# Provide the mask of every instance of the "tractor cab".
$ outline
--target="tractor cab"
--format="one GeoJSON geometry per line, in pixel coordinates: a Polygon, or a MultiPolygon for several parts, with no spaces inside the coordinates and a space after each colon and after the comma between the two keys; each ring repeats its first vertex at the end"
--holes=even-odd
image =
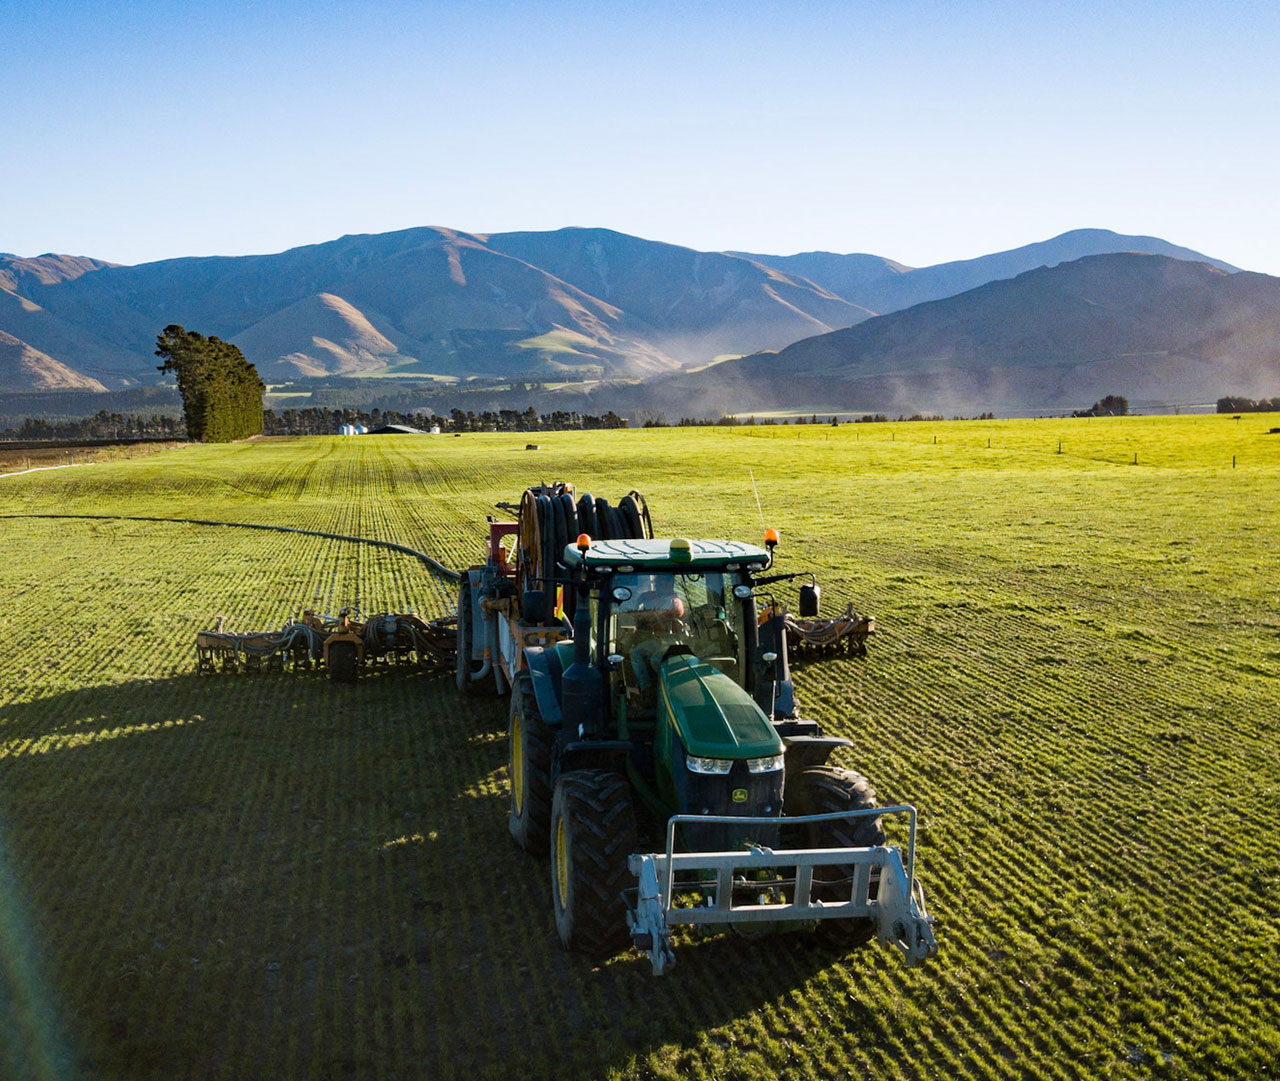
{"type": "MultiPolygon", "coordinates": [[[[586,543],[565,552],[566,565],[581,574],[585,592],[584,628],[589,624],[591,665],[600,672],[606,701],[601,736],[627,748],[625,768],[637,792],[662,817],[683,813],[778,818],[782,813],[786,745],[774,720],[787,721],[774,707],[792,701],[790,693],[777,695],[778,674],[787,670],[758,625],[754,577],[771,566],[772,551],[747,544],[712,540],[647,540],[586,543]]],[[[699,846],[723,847],[754,838],[755,830],[731,839],[724,830],[708,827],[698,839],[699,846]]]]}
{"type": "Polygon", "coordinates": [[[750,545],[716,541],[689,541],[676,539],[592,543],[584,549],[565,553],[569,567],[584,570],[597,618],[592,620],[593,633],[599,633],[603,660],[613,657],[614,688],[631,705],[653,706],[656,677],[667,654],[697,656],[743,687],[750,689],[751,649],[755,639],[755,603],[750,574],[769,566],[770,553],[750,545]]]}

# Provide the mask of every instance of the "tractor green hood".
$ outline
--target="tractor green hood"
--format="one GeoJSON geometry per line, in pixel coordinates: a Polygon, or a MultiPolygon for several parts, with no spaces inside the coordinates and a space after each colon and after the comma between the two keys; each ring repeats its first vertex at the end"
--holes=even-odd
{"type": "Polygon", "coordinates": [[[725,759],[743,759],[783,754],[783,743],[772,724],[750,695],[732,679],[713,666],[686,655],[677,655],[667,659],[662,668],[660,685],[665,708],[669,710],[675,730],[689,755],[725,759]]]}

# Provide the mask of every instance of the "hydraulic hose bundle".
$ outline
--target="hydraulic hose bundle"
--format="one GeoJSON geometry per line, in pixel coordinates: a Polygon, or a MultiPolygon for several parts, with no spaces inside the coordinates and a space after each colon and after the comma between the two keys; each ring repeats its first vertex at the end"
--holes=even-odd
{"type": "MultiPolygon", "coordinates": [[[[522,591],[543,591],[548,598],[554,596],[556,588],[569,574],[563,560],[563,550],[584,532],[595,541],[653,538],[653,527],[646,501],[639,492],[632,490],[614,504],[586,493],[578,497],[570,483],[556,483],[525,489],[519,507],[518,559],[518,588],[522,591]]],[[[573,598],[567,590],[564,600],[566,613],[572,614],[573,598]]]]}

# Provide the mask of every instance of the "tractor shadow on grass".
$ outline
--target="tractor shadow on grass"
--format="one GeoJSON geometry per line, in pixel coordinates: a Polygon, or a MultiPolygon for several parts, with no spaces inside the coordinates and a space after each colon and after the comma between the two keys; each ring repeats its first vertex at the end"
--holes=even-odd
{"type": "Polygon", "coordinates": [[[505,746],[493,738],[498,704],[459,702],[450,679],[394,669],[343,687],[315,674],[201,677],[191,674],[78,688],[0,706],[0,819],[54,1011],[62,1019],[82,1074],[107,1077],[215,1076],[242,1054],[238,1076],[312,1076],[298,1064],[319,1057],[340,1060],[373,1016],[401,1008],[377,982],[385,959],[402,952],[403,930],[424,918],[420,888],[377,880],[403,846],[412,854],[411,877],[424,873],[421,849],[396,839],[437,835],[451,850],[462,832],[491,817],[481,806],[505,762],[505,746]],[[248,1047],[282,1048],[298,1058],[269,1066],[248,1047]],[[347,1000],[368,983],[379,988],[363,1010],[347,1000]],[[330,1027],[318,1022],[330,1010],[342,1019],[330,1027]]]}
{"type": "MultiPolygon", "coordinates": [[[[519,852],[506,831],[506,795],[498,794],[478,801],[464,848],[440,845],[440,839],[399,846],[383,855],[377,875],[401,879],[396,905],[415,892],[410,938],[385,949],[379,958],[383,986],[416,996],[421,1016],[437,1018],[437,1026],[420,1049],[423,1062],[448,1063],[459,1077],[509,1078],[512,1062],[520,1062],[521,1076],[594,1079],[618,1069],[630,1077],[629,1063],[655,1055],[673,1075],[693,1071],[706,1054],[708,1039],[726,1049],[735,1041],[744,1047],[753,1039],[738,1024],[768,1006],[779,1009],[814,997],[813,981],[827,970],[838,969],[837,985],[856,988],[858,971],[898,962],[874,947],[846,957],[803,934],[685,938],[677,945],[678,964],[666,977],[653,977],[648,959],[631,949],[600,961],[563,951],[554,924],[548,859],[519,852]]],[[[886,1023],[852,998],[842,998],[838,1022],[855,1038],[877,1038],[886,1023]]],[[[806,1021],[787,1019],[771,1037],[804,1045],[806,1021]]]]}
{"type": "MultiPolygon", "coordinates": [[[[554,929],[547,860],[519,853],[507,832],[505,700],[461,700],[449,678],[391,671],[342,687],[313,676],[179,676],[72,690],[0,708],[0,813],[51,1000],[81,1073],[103,1078],[508,1076],[514,1060],[530,1075],[590,1079],[655,1054],[665,1064],[703,1061],[709,1032],[742,1039],[740,1021],[766,1006],[809,995],[812,981],[841,958],[801,935],[690,940],[678,947],[679,966],[659,981],[635,952],[596,965],[562,951],[554,929]]],[[[880,951],[863,951],[845,961],[844,971],[895,963],[880,951]]]]}

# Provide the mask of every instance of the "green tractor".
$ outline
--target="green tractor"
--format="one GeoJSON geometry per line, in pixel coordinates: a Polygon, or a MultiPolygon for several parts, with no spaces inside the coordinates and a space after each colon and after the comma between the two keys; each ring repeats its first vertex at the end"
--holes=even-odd
{"type": "Polygon", "coordinates": [[[466,693],[510,691],[510,833],[525,851],[549,854],[556,925],[565,947],[604,956],[632,944],[649,956],[656,974],[672,964],[671,929],[684,923],[706,930],[809,928],[832,942],[853,946],[875,939],[898,946],[908,965],[923,963],[936,949],[922,890],[914,878],[915,809],[879,806],[866,778],[830,763],[832,752],[853,745],[797,714],[788,663],[785,611],[767,590],[772,584],[801,578],[800,615],[817,616],[818,589],[810,574],[771,574],[777,535],[769,530],[764,547],[718,540],[654,539],[647,506],[634,491],[614,506],[559,483],[526,490],[515,522],[490,522],[489,559],[464,573],[459,596],[458,681],[466,693]],[[885,843],[882,818],[905,815],[910,829],[906,854],[885,843]],[[664,848],[647,851],[637,824],[657,819],[664,848]],[[517,536],[516,560],[508,560],[503,538],[517,536]]]}

